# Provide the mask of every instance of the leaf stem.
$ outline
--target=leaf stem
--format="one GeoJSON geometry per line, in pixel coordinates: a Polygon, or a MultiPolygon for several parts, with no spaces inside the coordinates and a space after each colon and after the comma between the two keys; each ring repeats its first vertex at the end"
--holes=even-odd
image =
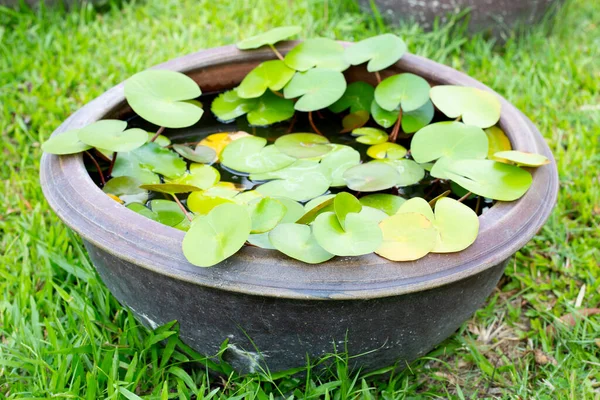
{"type": "Polygon", "coordinates": [[[481,202],[481,196],[478,196],[477,199],[477,201],[475,209],[475,213],[478,214],[481,202]]]}
{"type": "Polygon", "coordinates": [[[295,112],[294,115],[290,123],[290,125],[287,131],[287,133],[291,133],[293,129],[296,122],[297,116],[295,112]]]}
{"type": "Polygon", "coordinates": [[[284,58],[281,54],[275,47],[273,44],[269,44],[269,46],[271,49],[280,60],[283,61],[284,59],[284,58]]]}
{"type": "Polygon", "coordinates": [[[380,82],[381,84],[382,78],[381,80],[381,76],[379,72],[380,71],[375,71],[374,73],[376,77],[378,85],[380,82]]]}
{"type": "Polygon", "coordinates": [[[458,202],[462,202],[467,199],[471,194],[472,196],[472,192],[468,191],[470,192],[468,192],[463,196],[459,199],[458,198],[458,202]]]}
{"type": "Polygon", "coordinates": [[[116,161],[118,153],[117,152],[113,152],[113,154],[109,168],[107,174],[108,177],[110,177],[112,173],[112,171],[116,161]]]}
{"type": "Polygon", "coordinates": [[[93,156],[92,154],[87,151],[85,151],[85,155],[86,153],[90,159],[95,166],[98,172],[102,186],[106,185],[106,181],[103,174],[100,166],[97,161],[93,156]]]}
{"type": "Polygon", "coordinates": [[[161,126],[157,131],[154,136],[150,139],[150,142],[153,142],[161,135],[165,128],[164,126],[161,126]]]}
{"type": "Polygon", "coordinates": [[[399,131],[400,131],[402,116],[403,115],[402,108],[400,108],[398,118],[389,137],[389,141],[393,143],[395,143],[397,139],[399,131]]]}
{"type": "Polygon", "coordinates": [[[191,222],[193,219],[189,214],[183,205],[177,197],[176,195],[171,193],[171,195],[174,199],[189,221],[191,222]]]}
{"type": "Polygon", "coordinates": [[[316,133],[319,135],[323,136],[323,135],[317,128],[315,124],[314,124],[312,111],[309,111],[308,115],[309,121],[310,124],[315,133],[316,133]]]}

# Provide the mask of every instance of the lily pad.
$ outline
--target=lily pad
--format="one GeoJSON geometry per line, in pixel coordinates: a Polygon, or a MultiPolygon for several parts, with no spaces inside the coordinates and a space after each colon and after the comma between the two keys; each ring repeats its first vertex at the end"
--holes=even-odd
{"type": "Polygon", "coordinates": [[[140,188],[150,191],[169,194],[188,193],[192,192],[201,191],[202,189],[198,187],[190,185],[173,183],[160,183],[158,184],[145,184],[140,186],[140,188]]]}
{"type": "Polygon", "coordinates": [[[429,99],[429,93],[430,87],[428,82],[424,79],[416,75],[409,73],[401,73],[403,74],[394,75],[383,80],[375,89],[375,99],[380,107],[388,111],[394,111],[400,106],[404,112],[408,112],[421,108],[429,99]]]}
{"type": "Polygon", "coordinates": [[[174,179],[185,174],[186,170],[186,163],[175,153],[154,143],[147,143],[142,146],[132,151],[120,154],[117,158],[112,173],[113,176],[130,176],[134,177],[144,184],[156,183],[157,176],[149,172],[160,174],[170,179],[174,179]]]}
{"type": "Polygon", "coordinates": [[[124,88],[124,93],[128,103],[135,112],[146,120],[156,125],[171,128],[181,128],[193,125],[199,121],[203,113],[203,109],[189,102],[201,95],[201,90],[194,80],[181,73],[168,70],[157,70],[153,69],[137,73],[125,81],[124,88]]]}
{"type": "Polygon", "coordinates": [[[233,197],[233,199],[236,203],[241,204],[249,204],[250,202],[264,197],[264,196],[255,190],[248,190],[250,191],[240,192],[233,197]]]}
{"type": "Polygon", "coordinates": [[[80,140],[90,146],[112,152],[128,152],[138,148],[145,144],[147,140],[147,132],[139,128],[127,129],[126,131],[127,124],[125,121],[117,120],[100,120],[85,127],[80,130],[78,135],[80,140]]]}
{"type": "MultiPolygon", "coordinates": [[[[162,147],[166,147],[170,145],[171,144],[171,140],[166,136],[161,134],[154,140],[154,144],[155,143],[162,147]]],[[[145,142],[150,142],[155,135],[155,132],[147,132],[147,141],[145,142]]]]}
{"type": "Polygon", "coordinates": [[[438,200],[435,205],[435,218],[434,225],[438,233],[436,244],[432,251],[435,253],[449,253],[463,250],[468,247],[476,240],[479,229],[479,220],[475,212],[469,207],[453,199],[445,197],[438,200]]]}
{"type": "Polygon", "coordinates": [[[141,182],[134,178],[127,176],[122,176],[118,177],[115,177],[108,180],[102,189],[105,193],[115,195],[126,204],[135,202],[140,203],[145,203],[148,199],[148,191],[140,188],[141,182]]]}
{"type": "Polygon", "coordinates": [[[176,202],[170,200],[156,199],[150,201],[150,207],[153,212],[157,214],[158,218],[158,222],[168,226],[174,227],[179,224],[185,219],[185,215],[181,209],[176,202]]]}
{"type": "Polygon", "coordinates": [[[237,43],[237,47],[242,50],[255,49],[267,45],[273,45],[278,42],[289,38],[301,32],[301,26],[286,26],[274,28],[268,31],[245,39],[237,43]]]}
{"type": "Polygon", "coordinates": [[[546,157],[540,154],[512,150],[510,151],[501,151],[494,154],[494,157],[507,160],[520,166],[537,167],[551,163],[550,160],[546,157]]]}
{"type": "Polygon", "coordinates": [[[202,267],[209,267],[219,263],[236,253],[244,244],[250,233],[251,227],[251,219],[245,207],[237,204],[223,204],[216,207],[205,216],[197,216],[183,240],[182,248],[185,256],[190,263],[202,267]]]}
{"type": "Polygon", "coordinates": [[[269,239],[269,236],[270,232],[264,232],[266,233],[254,234],[250,234],[247,240],[248,243],[256,247],[258,247],[264,249],[275,250],[275,248],[271,243],[269,239]]]}
{"type": "Polygon", "coordinates": [[[413,133],[421,129],[426,126],[432,121],[434,114],[434,108],[432,103],[429,99],[424,105],[417,109],[412,111],[403,113],[401,124],[403,132],[408,134],[413,133]]]}
{"type": "Polygon", "coordinates": [[[145,217],[158,222],[159,221],[159,217],[157,213],[151,210],[143,204],[139,202],[133,202],[126,205],[127,208],[145,217]]]}
{"type": "Polygon", "coordinates": [[[87,150],[93,147],[80,141],[79,136],[80,129],[75,129],[67,131],[54,135],[44,142],[41,147],[44,152],[51,154],[62,155],[79,153],[87,150]]]}
{"type": "MultiPolygon", "coordinates": [[[[256,190],[265,196],[280,197],[286,197],[298,201],[307,201],[325,193],[329,189],[330,181],[318,164],[313,168],[300,168],[296,169],[294,166],[276,172],[283,178],[270,181],[259,186],[256,190]]],[[[304,160],[297,160],[301,162],[304,160]]]]}
{"type": "Polygon", "coordinates": [[[246,75],[237,89],[237,95],[242,98],[256,98],[261,96],[269,89],[273,91],[279,91],[291,80],[296,70],[289,67],[281,60],[270,60],[260,64],[246,75]]]}
{"type": "Polygon", "coordinates": [[[383,241],[380,247],[376,249],[375,253],[387,259],[394,261],[409,261],[416,260],[425,256],[435,247],[437,238],[437,232],[432,222],[423,215],[415,212],[401,213],[393,215],[382,221],[379,225],[383,233],[383,241]]]}
{"type": "Polygon", "coordinates": [[[342,256],[357,256],[367,254],[373,252],[381,245],[383,237],[381,230],[376,223],[357,213],[350,213],[346,215],[345,222],[345,227],[342,227],[335,213],[331,212],[327,212],[319,215],[312,224],[314,235],[318,244],[331,254],[342,256]]]}
{"type": "Polygon", "coordinates": [[[281,169],[269,172],[254,174],[249,175],[252,181],[263,181],[275,179],[291,179],[298,178],[303,175],[311,173],[315,173],[324,174],[324,168],[317,161],[302,159],[297,160],[291,165],[281,169]]]}
{"type": "Polygon", "coordinates": [[[506,135],[501,129],[496,126],[493,126],[484,130],[488,138],[489,147],[488,152],[487,158],[493,160],[502,162],[506,162],[507,160],[495,157],[495,153],[503,151],[508,151],[512,150],[512,147],[510,141],[506,135]]]}
{"type": "Polygon", "coordinates": [[[284,97],[288,99],[300,97],[295,104],[295,109],[299,111],[303,111],[307,112],[319,110],[327,107],[331,105],[341,98],[345,91],[346,87],[346,83],[343,73],[329,69],[323,69],[317,68],[304,72],[296,73],[292,79],[284,89],[284,97]]]}
{"type": "Polygon", "coordinates": [[[371,146],[367,149],[367,155],[374,159],[381,160],[385,159],[394,160],[398,160],[403,158],[407,153],[407,149],[400,145],[396,143],[385,142],[371,146]]]}
{"type": "Polygon", "coordinates": [[[420,197],[415,197],[405,201],[396,212],[397,214],[402,213],[415,213],[420,214],[424,216],[433,223],[435,219],[433,210],[428,202],[424,199],[420,197]]]}
{"type": "Polygon", "coordinates": [[[330,110],[335,113],[340,113],[348,109],[353,113],[360,111],[369,111],[374,98],[374,86],[362,81],[359,81],[348,84],[343,96],[329,107],[330,110]]]}
{"type": "Polygon", "coordinates": [[[275,197],[275,199],[282,203],[286,207],[286,212],[280,223],[294,223],[300,219],[304,214],[304,206],[301,204],[291,199],[284,197],[275,197]]]}
{"type": "Polygon", "coordinates": [[[176,152],[186,159],[196,163],[209,164],[215,161],[217,157],[216,151],[212,148],[207,146],[198,145],[193,149],[185,145],[175,144],[173,148],[176,152]]]}
{"type": "Polygon", "coordinates": [[[167,183],[195,186],[203,190],[209,189],[218,183],[220,179],[220,174],[218,170],[213,167],[204,164],[192,163],[190,166],[190,172],[176,179],[167,181],[167,183]]]}
{"type": "Polygon", "coordinates": [[[324,262],[335,256],[323,249],[317,242],[312,232],[311,226],[291,223],[285,223],[277,226],[269,233],[269,239],[274,248],[292,258],[311,264],[316,264],[324,262]]]}
{"type": "Polygon", "coordinates": [[[369,221],[379,224],[382,221],[388,217],[388,214],[378,209],[367,206],[364,206],[359,213],[360,216],[363,217],[369,221]]]}
{"type": "Polygon", "coordinates": [[[319,215],[326,212],[334,212],[334,208],[333,203],[336,195],[332,194],[326,194],[313,199],[306,203],[304,207],[306,213],[296,222],[303,224],[309,224],[313,222],[316,218],[319,215]]]}
{"type": "Polygon", "coordinates": [[[404,187],[416,184],[420,182],[425,176],[425,171],[423,167],[414,161],[409,159],[405,159],[391,160],[388,159],[379,161],[394,167],[399,172],[400,178],[396,185],[400,187],[404,187]]]}
{"type": "Polygon", "coordinates": [[[380,210],[388,215],[392,215],[396,213],[400,207],[406,200],[403,198],[395,195],[389,194],[384,194],[378,193],[365,196],[360,198],[360,203],[364,206],[374,208],[380,210]]]}
{"type": "Polygon", "coordinates": [[[327,172],[327,176],[330,178],[332,187],[346,186],[346,183],[343,177],[344,172],[351,167],[360,164],[360,153],[354,149],[348,146],[335,144],[331,146],[334,148],[321,159],[321,164],[327,172]]]}
{"type": "Polygon", "coordinates": [[[349,67],[349,64],[343,59],[344,47],[339,43],[331,39],[323,38],[316,38],[306,40],[295,47],[285,56],[284,61],[288,66],[298,71],[306,71],[312,68],[320,68],[337,71],[343,71],[349,67]]]}
{"type": "Polygon", "coordinates": [[[347,48],[344,53],[344,59],[352,65],[358,65],[368,61],[367,70],[370,72],[380,71],[394,64],[403,56],[407,49],[406,45],[402,39],[395,35],[388,33],[368,38],[354,44],[347,48]]]}
{"type": "Polygon", "coordinates": [[[380,107],[374,99],[371,104],[371,109],[370,107],[371,114],[376,123],[384,128],[388,128],[394,125],[398,118],[399,114],[399,108],[391,111],[388,111],[380,107]]]}
{"type": "Polygon", "coordinates": [[[365,125],[370,119],[370,115],[368,111],[364,110],[359,110],[349,114],[345,116],[342,120],[342,124],[343,128],[339,133],[345,133],[350,132],[356,129],[359,129],[365,125]]]}
{"type": "Polygon", "coordinates": [[[218,206],[222,204],[231,204],[235,203],[232,196],[231,198],[225,197],[215,196],[205,192],[200,191],[198,192],[192,192],[188,197],[187,201],[187,205],[188,209],[196,214],[201,215],[205,215],[218,206]]]}
{"type": "Polygon", "coordinates": [[[275,199],[268,197],[264,197],[249,203],[248,207],[252,223],[251,226],[251,233],[264,233],[269,231],[272,229],[282,220],[286,213],[286,208],[283,203],[275,199]]]}
{"type": "Polygon", "coordinates": [[[340,225],[345,229],[345,220],[347,215],[351,213],[359,213],[362,209],[362,205],[356,197],[349,193],[345,192],[341,192],[336,195],[333,204],[334,211],[338,219],[340,225]]]}
{"type": "Polygon", "coordinates": [[[352,136],[356,136],[356,141],[360,143],[370,145],[374,145],[381,144],[387,142],[388,138],[388,134],[384,131],[376,128],[361,128],[352,130],[352,136]]]}
{"type": "Polygon", "coordinates": [[[238,117],[246,114],[254,109],[257,103],[257,99],[252,98],[250,99],[246,99],[238,96],[237,89],[233,89],[220,94],[215,98],[211,104],[211,110],[218,120],[226,123],[232,121],[238,117]]]}
{"type": "Polygon", "coordinates": [[[432,88],[430,92],[431,99],[435,106],[448,117],[454,119],[460,117],[465,124],[476,126],[482,128],[487,128],[496,124],[500,117],[501,104],[497,97],[492,93],[479,89],[470,87],[446,85],[440,85],[432,88]]]}
{"type": "Polygon", "coordinates": [[[249,124],[253,126],[265,126],[290,119],[294,114],[294,102],[291,100],[285,99],[276,95],[269,91],[258,98],[254,108],[248,112],[247,117],[249,124]]]}
{"type": "Polygon", "coordinates": [[[457,159],[482,159],[486,157],[488,152],[488,141],[487,136],[481,128],[453,121],[445,121],[432,124],[425,127],[414,134],[411,143],[411,154],[414,160],[419,163],[424,163],[432,161],[442,157],[449,157],[457,159]]]}
{"type": "Polygon", "coordinates": [[[370,162],[351,167],[344,172],[343,177],[347,185],[350,189],[362,192],[373,192],[388,189],[396,185],[400,178],[399,174],[395,168],[384,163],[370,162]]]}
{"type": "Polygon", "coordinates": [[[331,151],[331,147],[329,141],[326,137],[320,135],[309,133],[294,133],[281,136],[274,143],[275,147],[281,152],[291,157],[298,158],[306,158],[319,157],[324,155],[331,151]]]}
{"type": "Polygon", "coordinates": [[[223,150],[228,144],[235,140],[239,139],[243,137],[250,136],[247,132],[239,131],[238,132],[218,133],[213,134],[209,135],[200,141],[199,145],[200,145],[212,148],[217,154],[217,157],[221,158],[220,157],[223,150]]]}
{"type": "Polygon", "coordinates": [[[234,141],[228,144],[223,151],[221,155],[222,164],[227,167],[237,171],[248,173],[261,173],[279,170],[292,164],[296,159],[280,152],[274,145],[266,146],[267,140],[256,136],[248,136],[234,141]]]}

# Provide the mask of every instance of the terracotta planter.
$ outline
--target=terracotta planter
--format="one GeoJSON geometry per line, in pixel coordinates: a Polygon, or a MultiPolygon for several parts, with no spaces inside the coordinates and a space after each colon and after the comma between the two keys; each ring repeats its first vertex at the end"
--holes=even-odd
{"type": "MultiPolygon", "coordinates": [[[[316,357],[333,351],[334,345],[343,350],[346,339],[350,354],[370,353],[354,360],[355,364],[370,369],[412,359],[424,354],[454,332],[484,301],[496,284],[508,259],[531,239],[546,221],[556,200],[558,181],[556,167],[552,155],[539,132],[525,116],[505,100],[501,99],[503,109],[500,123],[516,149],[544,154],[552,160],[551,164],[533,171],[533,184],[525,196],[512,203],[498,203],[480,217],[480,233],[476,242],[465,251],[453,254],[431,254],[415,262],[393,263],[374,255],[351,258],[338,257],[321,265],[308,265],[288,258],[278,252],[249,247],[214,268],[198,268],[188,263],[180,250],[184,233],[138,215],[105,196],[89,177],[80,155],[61,157],[44,154],[41,167],[41,183],[46,198],[59,217],[83,238],[92,260],[104,282],[123,305],[129,306],[142,322],[152,327],[177,319],[180,323],[182,339],[202,353],[215,354],[224,340],[229,338],[228,358],[241,371],[254,371],[265,361],[272,371],[305,365],[306,356],[316,357]]],[[[157,67],[185,72],[199,83],[204,92],[232,88],[257,64],[274,56],[269,50],[241,52],[231,45],[199,52],[170,61],[157,67]]],[[[54,134],[105,118],[121,117],[130,113],[120,84],[80,109],[63,123],[54,134]]],[[[474,86],[488,90],[484,85],[457,71],[423,58],[408,54],[386,74],[408,71],[421,75],[434,84],[442,83],[474,86]]],[[[354,68],[346,72],[351,79],[373,80],[363,68],[354,68]]],[[[279,46],[284,53],[292,48],[294,42],[279,46]]]]}

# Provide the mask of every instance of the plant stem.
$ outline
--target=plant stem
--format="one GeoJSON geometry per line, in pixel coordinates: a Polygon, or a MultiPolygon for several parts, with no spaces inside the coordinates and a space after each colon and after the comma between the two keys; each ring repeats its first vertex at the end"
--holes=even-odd
{"type": "Polygon", "coordinates": [[[481,196],[478,196],[476,205],[475,209],[475,213],[478,214],[480,206],[481,200],[481,196]]]}
{"type": "Polygon", "coordinates": [[[287,131],[287,133],[291,133],[295,124],[297,116],[294,112],[294,115],[291,122],[289,127],[287,131]]]}
{"type": "Polygon", "coordinates": [[[107,174],[108,177],[110,177],[112,173],[113,168],[117,158],[118,153],[117,152],[113,152],[113,154],[109,168],[107,174]]]}
{"type": "Polygon", "coordinates": [[[183,212],[189,221],[191,222],[193,219],[189,214],[183,205],[180,201],[175,194],[171,194],[175,201],[183,212]]]}
{"type": "Polygon", "coordinates": [[[397,139],[399,131],[400,131],[402,117],[403,113],[402,112],[402,108],[400,108],[398,118],[389,137],[389,141],[393,143],[395,143],[397,139]]]}
{"type": "Polygon", "coordinates": [[[315,133],[319,134],[319,135],[323,136],[323,135],[317,128],[314,123],[313,118],[312,111],[309,111],[308,115],[309,121],[310,124],[315,133]]]}
{"type": "Polygon", "coordinates": [[[472,196],[472,192],[468,191],[470,192],[468,192],[463,196],[459,199],[458,198],[458,202],[462,202],[467,199],[471,194],[472,196]]]}
{"type": "Polygon", "coordinates": [[[150,142],[154,142],[162,133],[164,131],[165,127],[163,126],[164,127],[160,127],[155,134],[151,139],[150,142]]]}
{"type": "Polygon", "coordinates": [[[92,154],[87,151],[84,152],[86,153],[91,160],[95,166],[98,172],[102,186],[104,186],[106,183],[105,179],[100,166],[96,160],[92,155],[92,154]]]}
{"type": "Polygon", "coordinates": [[[269,45],[269,46],[271,49],[280,60],[283,61],[284,59],[283,57],[275,47],[274,45],[270,44],[269,45]]]}
{"type": "Polygon", "coordinates": [[[380,82],[381,84],[381,79],[382,81],[379,71],[375,71],[374,73],[376,77],[378,85],[380,82]]]}

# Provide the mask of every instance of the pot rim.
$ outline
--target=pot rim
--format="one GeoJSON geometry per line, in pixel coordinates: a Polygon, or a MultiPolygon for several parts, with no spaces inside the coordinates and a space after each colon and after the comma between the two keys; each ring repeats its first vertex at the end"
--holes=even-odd
{"type": "MultiPolygon", "coordinates": [[[[401,72],[415,73],[436,84],[448,84],[478,87],[498,95],[502,107],[500,125],[510,139],[514,149],[540,153],[548,157],[552,163],[531,171],[534,180],[527,194],[513,202],[498,202],[480,217],[480,231],[475,243],[461,252],[446,254],[430,254],[416,261],[399,263],[390,261],[373,254],[357,257],[336,257],[322,264],[310,265],[290,258],[276,251],[246,246],[233,256],[212,268],[195,267],[186,260],[181,250],[184,232],[161,224],[135,213],[106,196],[90,177],[84,166],[82,154],[59,156],[48,154],[42,156],[40,178],[45,197],[58,216],[87,242],[136,265],[173,278],[216,289],[254,295],[294,299],[317,300],[367,299],[399,295],[434,288],[472,276],[508,258],[527,243],[541,228],[549,216],[556,201],[558,189],[558,178],[556,164],[548,146],[539,132],[525,116],[505,99],[478,81],[458,71],[420,56],[405,54],[400,61],[383,73],[382,77],[401,72]]],[[[270,50],[241,51],[232,45],[200,51],[171,60],[152,68],[174,70],[189,74],[202,86],[212,86],[215,81],[226,82],[232,87],[240,82],[230,77],[235,73],[246,72],[258,63],[275,58],[270,50]]],[[[54,131],[53,135],[86,125],[99,119],[114,117],[126,108],[122,82],[78,110],[54,131]]],[[[299,42],[289,41],[277,47],[284,54],[299,42]]]]}

